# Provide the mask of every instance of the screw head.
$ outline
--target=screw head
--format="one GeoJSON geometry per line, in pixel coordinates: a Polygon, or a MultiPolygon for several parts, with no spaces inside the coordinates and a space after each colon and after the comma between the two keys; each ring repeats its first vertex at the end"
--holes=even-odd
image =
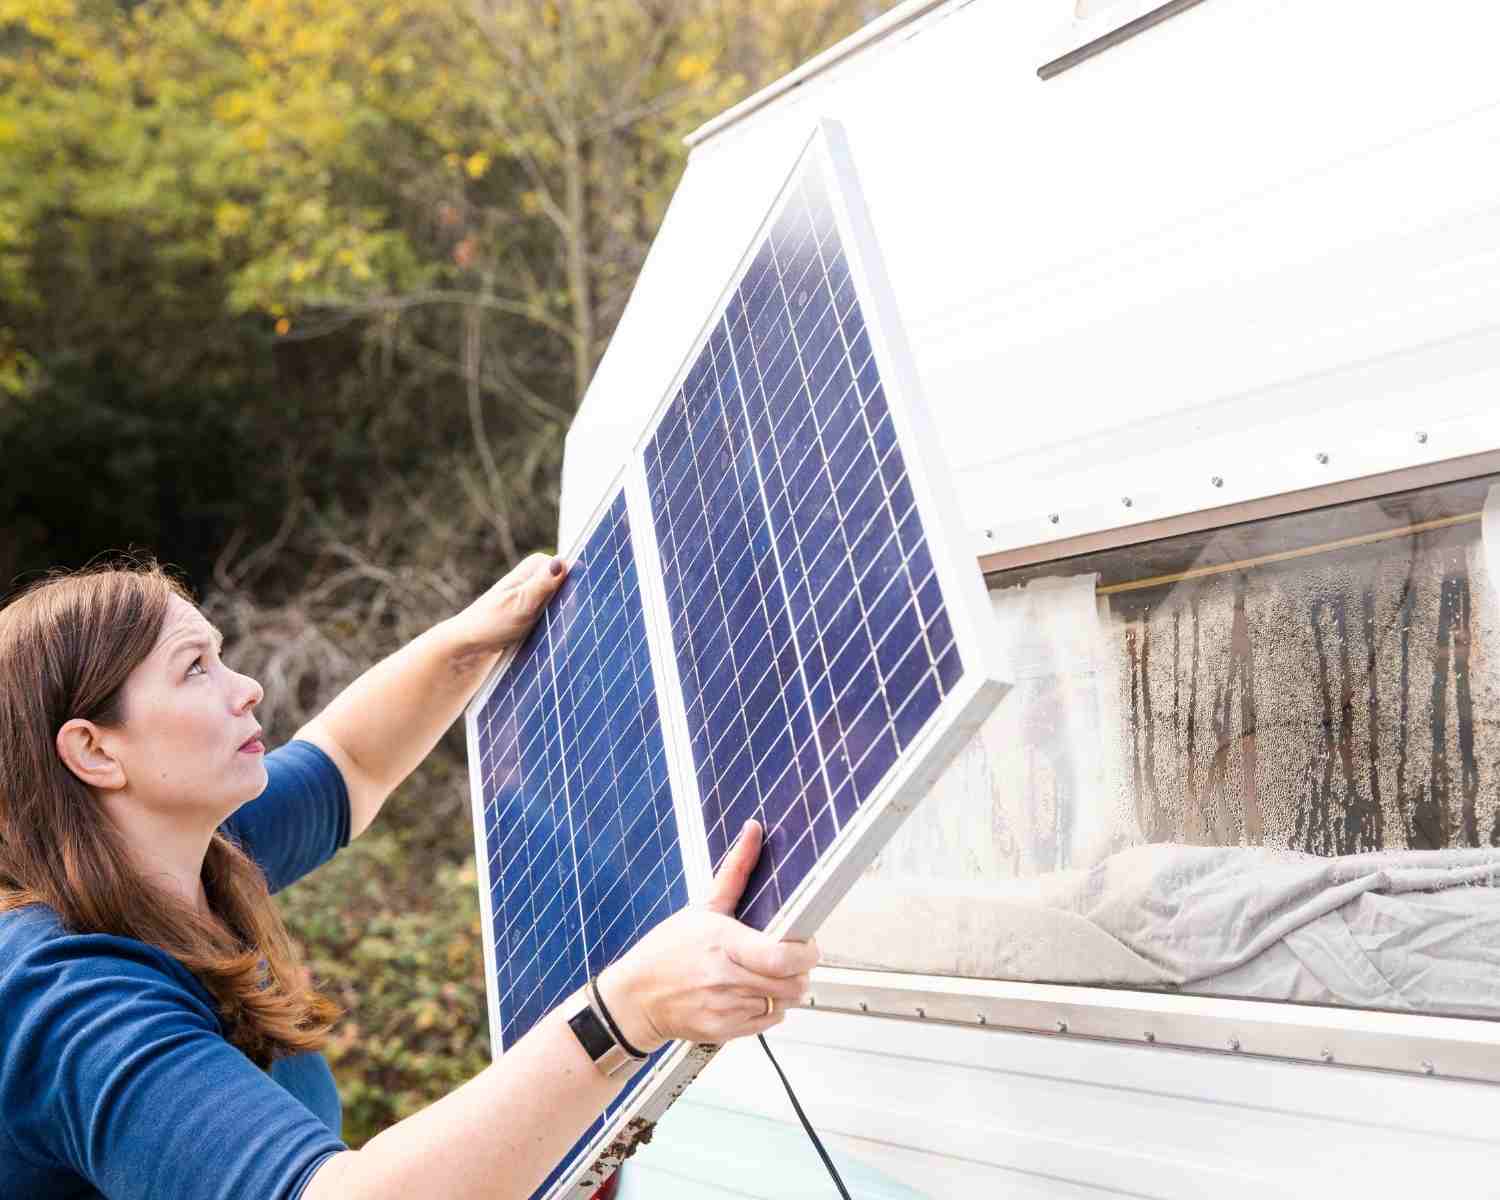
{"type": "Polygon", "coordinates": [[[1133,499],[1127,496],[1122,498],[1122,504],[1128,508],[1133,506],[1133,499]]]}
{"type": "Polygon", "coordinates": [[[983,532],[984,537],[988,540],[993,540],[994,534],[992,529],[985,529],[983,532]]]}
{"type": "Polygon", "coordinates": [[[1428,435],[1425,431],[1420,431],[1415,434],[1416,440],[1419,444],[1426,444],[1428,440],[1428,435]]]}
{"type": "Polygon", "coordinates": [[[1060,515],[1056,513],[1050,513],[1047,518],[1050,523],[1055,525],[1059,523],[1060,519],[1060,515]]]}
{"type": "Polygon", "coordinates": [[[1325,452],[1318,452],[1316,455],[1316,460],[1319,464],[1326,465],[1330,460],[1330,456],[1325,452]]]}
{"type": "Polygon", "coordinates": [[[1241,1049],[1241,1043],[1239,1038],[1235,1037],[1231,1037],[1228,1042],[1228,1045],[1231,1050],[1237,1052],[1241,1049]]]}
{"type": "Polygon", "coordinates": [[[1055,1023],[1055,1027],[1058,1033],[1064,1034],[1068,1032],[1069,1028],[1068,1022],[1065,1020],[1059,1020],[1055,1023]]]}
{"type": "Polygon", "coordinates": [[[1433,1075],[1435,1072],[1435,1066],[1430,1060],[1422,1060],[1421,1064],[1421,1068],[1424,1074],[1429,1075],[1433,1075]]]}
{"type": "Polygon", "coordinates": [[[817,999],[815,995],[808,995],[806,1002],[808,1008],[815,1008],[817,1004],[817,999]]]}
{"type": "Polygon", "coordinates": [[[1221,476],[1216,475],[1211,478],[1211,485],[1216,488],[1222,488],[1224,481],[1221,476]]]}
{"type": "Polygon", "coordinates": [[[868,1003],[864,1001],[860,1001],[857,1006],[862,1013],[866,1013],[869,1011],[869,1007],[868,1003]]]}
{"type": "Polygon", "coordinates": [[[920,1006],[915,1008],[916,1016],[920,1019],[926,1019],[926,1009],[920,1006]]]}
{"type": "Polygon", "coordinates": [[[1150,1031],[1146,1031],[1144,1035],[1145,1041],[1149,1043],[1156,1043],[1156,1036],[1154,1032],[1150,1031]]]}
{"type": "Polygon", "coordinates": [[[1334,1060],[1334,1055],[1329,1049],[1323,1049],[1320,1054],[1321,1060],[1325,1063],[1332,1063],[1334,1060]]]}
{"type": "Polygon", "coordinates": [[[983,1013],[979,1013],[977,1016],[977,1023],[982,1026],[987,1025],[987,1015],[983,1013]]]}

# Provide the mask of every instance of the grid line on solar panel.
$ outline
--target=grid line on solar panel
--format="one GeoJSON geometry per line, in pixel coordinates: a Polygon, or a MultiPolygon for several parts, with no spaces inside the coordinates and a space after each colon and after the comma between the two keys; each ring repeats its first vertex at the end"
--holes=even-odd
{"type": "Polygon", "coordinates": [[[647,478],[711,859],[718,864],[744,816],[757,816],[767,827],[767,843],[741,909],[743,918],[764,927],[951,690],[962,671],[849,269],[822,180],[809,169],[757,249],[645,448],[647,478]]]}

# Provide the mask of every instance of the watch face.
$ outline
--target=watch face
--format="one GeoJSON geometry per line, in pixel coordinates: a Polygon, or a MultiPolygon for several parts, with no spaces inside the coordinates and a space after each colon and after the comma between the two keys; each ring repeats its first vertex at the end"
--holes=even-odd
{"type": "Polygon", "coordinates": [[[615,1046],[615,1041],[596,1013],[589,1007],[585,1007],[570,1017],[568,1022],[574,1033],[591,1058],[597,1062],[615,1046]]]}

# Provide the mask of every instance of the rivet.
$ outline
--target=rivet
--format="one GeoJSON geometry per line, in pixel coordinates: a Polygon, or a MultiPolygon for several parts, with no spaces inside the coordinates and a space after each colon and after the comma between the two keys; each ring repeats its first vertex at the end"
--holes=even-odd
{"type": "Polygon", "coordinates": [[[1145,1032],[1144,1037],[1145,1041],[1149,1043],[1156,1043],[1156,1036],[1154,1032],[1148,1030],[1145,1032]]]}
{"type": "Polygon", "coordinates": [[[1428,435],[1426,432],[1420,431],[1416,433],[1416,441],[1420,444],[1426,444],[1428,440],[1428,435]]]}
{"type": "Polygon", "coordinates": [[[1228,1042],[1229,1048],[1233,1051],[1238,1052],[1241,1048],[1241,1041],[1236,1037],[1231,1037],[1228,1042]]]}
{"type": "Polygon", "coordinates": [[[860,1001],[858,1005],[859,1009],[862,1013],[868,1013],[869,1009],[868,1003],[864,1001],[860,1001]]]}
{"type": "Polygon", "coordinates": [[[1421,1064],[1421,1068],[1424,1074],[1431,1075],[1435,1073],[1435,1066],[1430,1060],[1422,1060],[1421,1064]]]}
{"type": "Polygon", "coordinates": [[[1216,488],[1222,488],[1224,481],[1221,476],[1216,475],[1211,478],[1211,485],[1216,488]]]}
{"type": "Polygon", "coordinates": [[[1128,508],[1132,506],[1133,502],[1132,498],[1128,497],[1122,497],[1122,504],[1128,508]]]}
{"type": "Polygon", "coordinates": [[[1069,1028],[1068,1022],[1065,1020],[1059,1020],[1055,1023],[1055,1027],[1058,1033],[1064,1034],[1068,1032],[1069,1028]]]}
{"type": "Polygon", "coordinates": [[[1320,1054],[1322,1061],[1326,1063],[1332,1063],[1334,1060],[1334,1056],[1331,1050],[1323,1049],[1320,1054]]]}
{"type": "Polygon", "coordinates": [[[1325,465],[1330,461],[1329,455],[1325,452],[1318,452],[1315,457],[1318,463],[1325,465]]]}
{"type": "Polygon", "coordinates": [[[1048,521],[1053,524],[1058,524],[1060,520],[1060,515],[1056,513],[1052,513],[1048,515],[1048,521]]]}

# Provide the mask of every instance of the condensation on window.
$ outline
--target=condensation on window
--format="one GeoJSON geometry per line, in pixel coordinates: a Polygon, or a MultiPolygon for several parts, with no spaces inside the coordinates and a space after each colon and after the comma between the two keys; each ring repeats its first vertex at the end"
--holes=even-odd
{"type": "Polygon", "coordinates": [[[1488,477],[1012,571],[989,579],[993,611],[1009,656],[1014,689],[818,935],[828,963],[987,978],[1144,987],[1400,1010],[1500,1016],[1500,796],[1500,582],[1494,566],[1500,529],[1500,477],[1488,477]]]}

